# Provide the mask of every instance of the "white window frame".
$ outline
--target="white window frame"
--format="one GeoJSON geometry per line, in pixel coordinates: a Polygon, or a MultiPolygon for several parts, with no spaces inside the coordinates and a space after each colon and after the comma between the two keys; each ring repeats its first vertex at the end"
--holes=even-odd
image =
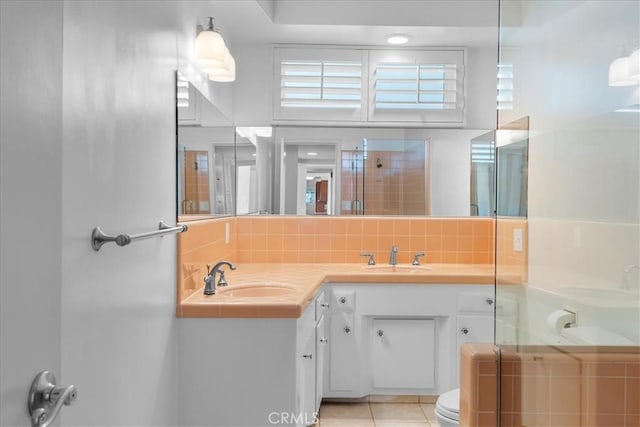
{"type": "Polygon", "coordinates": [[[368,96],[367,92],[368,88],[367,80],[368,74],[368,53],[366,49],[329,48],[315,47],[311,48],[293,47],[274,47],[273,100],[273,122],[303,121],[364,122],[366,118],[366,108],[368,96]],[[282,61],[359,62],[361,66],[361,96],[358,108],[303,107],[299,108],[282,106],[281,93],[282,73],[281,66],[282,61]]]}

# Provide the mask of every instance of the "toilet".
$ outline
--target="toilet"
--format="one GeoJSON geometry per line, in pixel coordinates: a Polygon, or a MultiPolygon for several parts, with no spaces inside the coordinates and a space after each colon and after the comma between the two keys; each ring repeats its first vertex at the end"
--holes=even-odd
{"type": "Polygon", "coordinates": [[[460,389],[458,388],[442,394],[438,397],[435,407],[435,413],[439,423],[440,427],[444,427],[459,426],[459,416],[460,406],[459,402],[460,396],[460,389]]]}

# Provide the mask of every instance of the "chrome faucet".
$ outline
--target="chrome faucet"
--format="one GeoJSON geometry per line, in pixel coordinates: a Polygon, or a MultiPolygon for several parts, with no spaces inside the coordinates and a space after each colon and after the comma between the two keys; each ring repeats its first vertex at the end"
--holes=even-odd
{"type": "Polygon", "coordinates": [[[621,288],[629,290],[631,287],[629,281],[629,274],[630,274],[632,270],[637,269],[640,273],[640,265],[638,264],[634,264],[636,265],[631,265],[626,268],[623,270],[621,288]]]}
{"type": "MultiPolygon", "coordinates": [[[[221,261],[214,265],[210,270],[207,275],[204,279],[205,284],[204,293],[206,295],[211,295],[215,294],[215,278],[217,273],[220,272],[220,278],[217,284],[218,287],[223,287],[228,285],[224,274],[226,273],[222,270],[222,266],[227,265],[231,270],[235,270],[237,268],[234,264],[227,261],[221,261]]],[[[206,266],[209,268],[209,265],[206,266]]]]}
{"type": "Polygon", "coordinates": [[[393,245],[391,248],[389,264],[393,266],[397,265],[397,257],[398,249],[396,245],[393,245]]]}

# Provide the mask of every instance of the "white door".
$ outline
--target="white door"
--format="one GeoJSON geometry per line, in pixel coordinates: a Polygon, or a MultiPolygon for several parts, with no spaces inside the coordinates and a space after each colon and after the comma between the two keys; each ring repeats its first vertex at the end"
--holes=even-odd
{"type": "Polygon", "coordinates": [[[175,222],[175,67],[176,35],[166,28],[182,28],[179,20],[196,18],[179,14],[180,5],[170,1],[158,7],[139,2],[0,1],[2,85],[1,107],[0,256],[0,426],[30,426],[26,409],[27,391],[36,373],[46,369],[54,373],[60,385],[76,384],[79,398],[61,412],[63,426],[127,425],[146,426],[177,426],[175,307],[176,236],[141,241],[122,248],[109,243],[96,253],[90,246],[91,229],[100,225],[108,234],[137,233],[155,230],[159,221],[175,222]]]}
{"type": "Polygon", "coordinates": [[[0,426],[30,426],[26,408],[28,389],[36,373],[45,369],[54,372],[60,382],[69,381],[61,372],[61,331],[60,327],[61,269],[60,238],[62,192],[61,173],[62,142],[61,83],[62,43],[62,2],[45,0],[24,2],[0,2],[0,55],[2,87],[0,110],[0,236],[0,426]],[[36,15],[38,23],[33,25],[36,15]]]}

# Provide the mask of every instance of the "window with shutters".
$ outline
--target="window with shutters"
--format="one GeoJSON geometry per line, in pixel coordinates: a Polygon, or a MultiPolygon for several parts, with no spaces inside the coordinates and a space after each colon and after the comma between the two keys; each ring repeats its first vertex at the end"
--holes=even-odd
{"type": "Polygon", "coordinates": [[[419,121],[431,123],[456,124],[464,124],[464,50],[449,50],[411,51],[371,50],[370,55],[369,98],[368,121],[408,122],[419,121]]]}
{"type": "Polygon", "coordinates": [[[273,119],[277,122],[299,121],[312,122],[324,121],[329,122],[392,123],[403,122],[421,125],[453,127],[464,126],[464,73],[465,49],[432,50],[327,48],[315,47],[274,47],[274,86],[273,119]]]}
{"type": "Polygon", "coordinates": [[[274,90],[278,92],[274,98],[274,120],[318,120],[341,121],[361,121],[365,118],[366,82],[366,50],[348,49],[331,49],[275,48],[275,69],[274,90]]]}

